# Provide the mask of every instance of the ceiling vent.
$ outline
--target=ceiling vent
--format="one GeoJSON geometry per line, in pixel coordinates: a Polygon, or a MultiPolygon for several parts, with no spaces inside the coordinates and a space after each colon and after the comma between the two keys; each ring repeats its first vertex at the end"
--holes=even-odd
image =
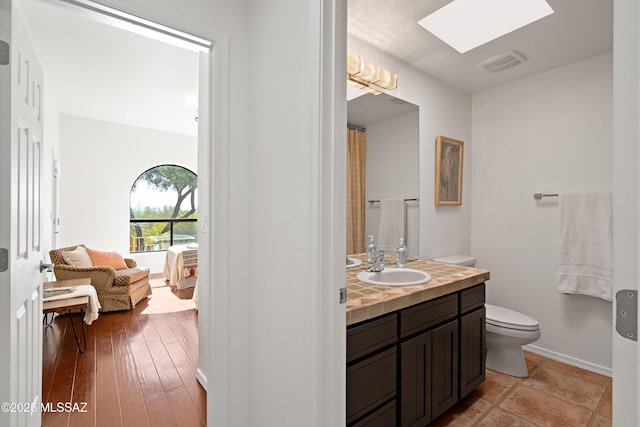
{"type": "Polygon", "coordinates": [[[495,56],[484,61],[478,64],[480,66],[491,72],[500,72],[518,65],[526,61],[527,59],[523,54],[515,50],[512,50],[496,56],[495,56]]]}

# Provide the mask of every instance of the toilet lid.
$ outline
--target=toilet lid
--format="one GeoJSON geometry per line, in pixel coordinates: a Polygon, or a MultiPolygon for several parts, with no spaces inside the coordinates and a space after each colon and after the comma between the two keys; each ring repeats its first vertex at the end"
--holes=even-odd
{"type": "Polygon", "coordinates": [[[503,307],[485,304],[486,312],[486,323],[494,326],[520,330],[535,330],[539,328],[538,322],[534,319],[526,315],[503,307]]]}
{"type": "Polygon", "coordinates": [[[476,264],[477,258],[466,255],[456,254],[454,255],[444,256],[442,257],[434,258],[433,261],[438,262],[466,266],[473,266],[476,264]]]}

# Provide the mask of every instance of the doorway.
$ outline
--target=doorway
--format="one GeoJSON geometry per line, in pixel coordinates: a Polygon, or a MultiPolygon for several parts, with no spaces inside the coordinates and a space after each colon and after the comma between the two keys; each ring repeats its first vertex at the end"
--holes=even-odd
{"type": "MultiPolygon", "coordinates": [[[[210,129],[212,128],[210,121],[216,121],[216,116],[209,104],[209,99],[219,99],[221,91],[223,99],[225,90],[219,86],[214,90],[210,82],[214,67],[226,62],[225,52],[217,53],[215,64],[211,52],[214,46],[212,41],[219,36],[213,29],[199,25],[192,26],[209,38],[192,37],[185,34],[180,32],[178,42],[183,45],[186,37],[187,42],[195,41],[199,51],[195,64],[200,71],[199,80],[196,84],[200,92],[205,92],[204,96],[200,96],[200,102],[193,105],[195,114],[191,115],[190,119],[200,130],[196,132],[197,136],[197,155],[195,160],[200,179],[203,183],[200,199],[199,208],[201,225],[199,225],[199,238],[201,249],[200,278],[210,283],[211,271],[212,267],[208,261],[210,234],[208,227],[208,221],[209,213],[212,209],[213,189],[206,191],[211,187],[207,184],[212,178],[210,171],[214,169],[209,153],[217,150],[213,145],[213,135],[210,129]],[[216,37],[211,36],[216,33],[216,37]]],[[[206,388],[206,373],[210,368],[211,351],[210,346],[212,331],[209,320],[212,316],[210,298],[213,293],[213,289],[202,289],[199,293],[199,315],[201,320],[199,324],[200,346],[199,368],[196,374],[199,381],[206,388]]],[[[52,0],[45,3],[38,2],[42,6],[50,9],[61,8],[81,16],[81,19],[88,20],[87,14],[100,15],[96,10],[89,11],[80,6],[66,4],[64,0],[52,0]]],[[[58,152],[60,181],[64,181],[65,173],[65,152],[55,151],[58,152]]],[[[163,27],[162,36],[166,37],[173,31],[163,27]]],[[[130,22],[121,20],[120,24],[131,27],[130,22]]],[[[223,144],[227,143],[223,138],[216,140],[223,144]]],[[[49,77],[49,81],[55,81],[55,75],[49,77]]],[[[145,25],[153,27],[152,23],[145,21],[145,25]]],[[[61,225],[61,234],[64,230],[64,221],[61,225]]],[[[222,124],[219,129],[224,130],[226,125],[222,124]]],[[[92,2],[84,2],[84,6],[90,5],[92,2]]],[[[92,47],[85,36],[84,41],[92,47]]],[[[54,20],[50,20],[49,25],[55,24],[54,20]]],[[[221,198],[225,200],[225,195],[222,191],[221,198]]],[[[78,70],[72,69],[68,73],[73,73],[78,70]]],[[[220,156],[217,161],[225,161],[220,156]]],[[[66,114],[61,109],[58,113],[66,114]]],[[[51,217],[58,217],[54,213],[51,217]]],[[[85,60],[90,61],[90,56],[85,60]]],[[[63,198],[60,203],[65,203],[63,198]]],[[[115,19],[111,14],[111,20],[115,19]]],[[[147,31],[154,28],[146,28],[147,31]]],[[[166,21],[171,22],[168,17],[166,21]]],[[[170,68],[170,63],[166,66],[170,68]]]]}

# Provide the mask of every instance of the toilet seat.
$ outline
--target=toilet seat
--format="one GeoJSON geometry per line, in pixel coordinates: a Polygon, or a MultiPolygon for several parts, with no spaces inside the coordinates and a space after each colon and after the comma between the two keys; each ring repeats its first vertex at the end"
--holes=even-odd
{"type": "Polygon", "coordinates": [[[486,323],[495,327],[524,331],[535,331],[539,329],[539,325],[536,320],[524,314],[502,307],[485,304],[486,312],[486,323]]]}

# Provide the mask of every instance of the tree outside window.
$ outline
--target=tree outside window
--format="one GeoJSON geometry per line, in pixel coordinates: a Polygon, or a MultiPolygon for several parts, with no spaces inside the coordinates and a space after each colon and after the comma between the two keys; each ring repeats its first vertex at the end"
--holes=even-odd
{"type": "Polygon", "coordinates": [[[197,175],[188,169],[180,166],[167,164],[150,168],[139,176],[133,184],[130,194],[130,252],[144,252],[164,250],[175,244],[197,244],[197,175]]]}

